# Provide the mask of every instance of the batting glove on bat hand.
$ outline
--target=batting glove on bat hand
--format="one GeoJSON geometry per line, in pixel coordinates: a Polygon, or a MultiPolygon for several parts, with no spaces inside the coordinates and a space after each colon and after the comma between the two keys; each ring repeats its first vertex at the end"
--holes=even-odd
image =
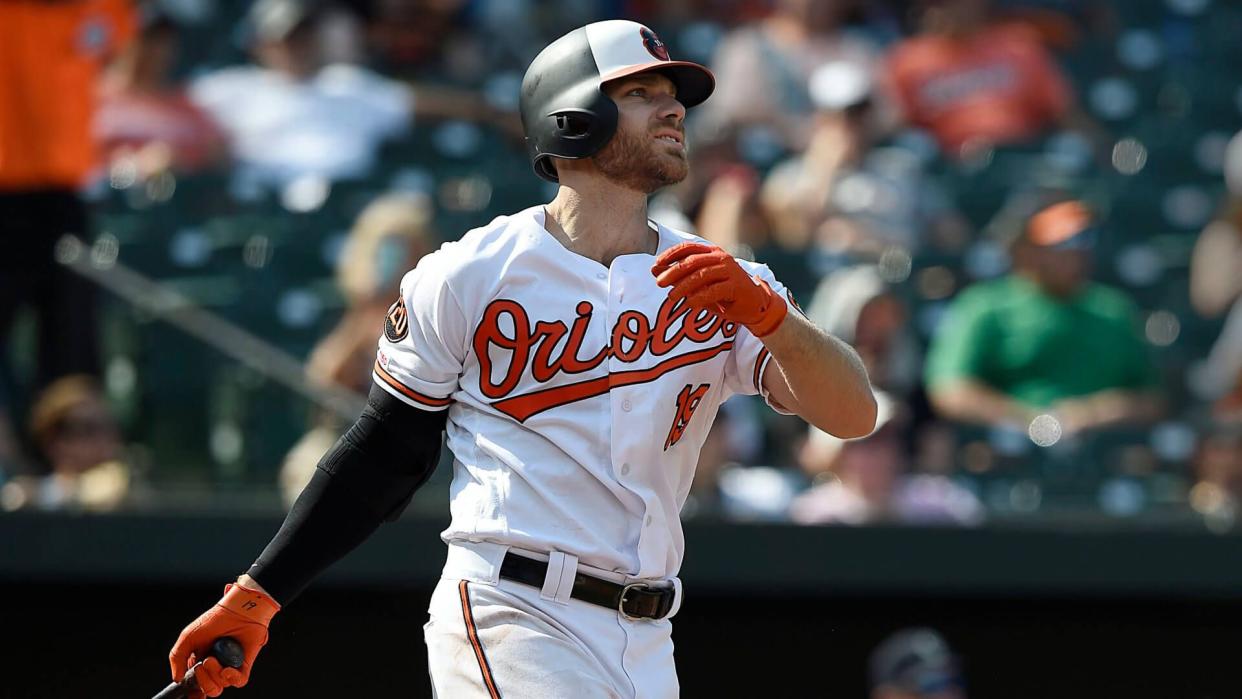
{"type": "Polygon", "coordinates": [[[221,600],[184,629],[171,650],[169,657],[173,681],[181,682],[187,670],[204,657],[203,665],[194,672],[200,692],[191,696],[218,697],[226,687],[242,687],[248,682],[251,666],[259,651],[268,639],[268,627],[271,619],[281,607],[276,601],[264,593],[234,584],[228,584],[221,600]],[[209,656],[210,646],[216,639],[225,636],[232,637],[240,643],[244,652],[244,660],[241,668],[222,667],[218,659],[209,656]]]}
{"type": "Polygon", "coordinates": [[[727,321],[743,325],[755,336],[761,338],[775,331],[784,320],[788,310],[787,305],[763,279],[748,274],[731,255],[719,247],[702,243],[682,243],[668,249],[658,257],[652,269],[660,287],[670,287],[669,296],[675,300],[683,298],[694,308],[705,308],[717,312],[727,321]]]}

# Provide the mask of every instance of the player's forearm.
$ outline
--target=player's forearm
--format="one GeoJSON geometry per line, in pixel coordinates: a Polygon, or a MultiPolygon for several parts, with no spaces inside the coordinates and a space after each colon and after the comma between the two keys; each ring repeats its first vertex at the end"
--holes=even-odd
{"type": "Polygon", "coordinates": [[[845,439],[869,434],[875,426],[877,410],[876,402],[864,365],[855,350],[846,343],[819,329],[798,313],[791,311],[777,329],[762,339],[776,366],[768,366],[767,372],[778,371],[787,391],[780,391],[779,400],[809,423],[830,434],[845,439]]]}
{"type": "Polygon", "coordinates": [[[277,533],[247,572],[265,592],[282,605],[286,605],[325,570],[368,538],[384,520],[384,516],[368,506],[322,470],[317,470],[311,482],[299,497],[277,533]]]}
{"type": "Polygon", "coordinates": [[[404,404],[378,387],[372,387],[366,409],[356,422],[321,459],[312,478],[294,504],[279,531],[247,572],[280,604],[287,604],[322,572],[365,540],[385,521],[396,519],[416,490],[430,474],[438,461],[445,413],[423,411],[404,404]]]}

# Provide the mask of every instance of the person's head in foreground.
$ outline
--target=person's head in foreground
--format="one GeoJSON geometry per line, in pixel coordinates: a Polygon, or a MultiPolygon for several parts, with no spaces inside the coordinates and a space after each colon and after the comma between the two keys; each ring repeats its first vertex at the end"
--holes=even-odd
{"type": "Polygon", "coordinates": [[[898,631],[884,640],[873,651],[869,659],[870,699],[966,699],[959,661],[943,637],[931,628],[910,628],[898,631]]]}

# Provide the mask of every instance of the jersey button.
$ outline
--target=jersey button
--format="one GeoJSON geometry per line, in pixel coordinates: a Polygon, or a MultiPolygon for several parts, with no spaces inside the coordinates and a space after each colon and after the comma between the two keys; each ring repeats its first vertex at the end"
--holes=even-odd
{"type": "Polygon", "coordinates": [[[622,475],[628,475],[630,471],[630,463],[624,463],[621,468],[622,475]]]}
{"type": "Polygon", "coordinates": [[[646,526],[650,526],[652,524],[653,520],[652,516],[651,515],[647,515],[645,523],[646,523],[646,526]]]}
{"type": "Polygon", "coordinates": [[[607,278],[607,274],[603,272],[598,272],[596,276],[597,276],[598,279],[603,280],[607,278]]]}
{"type": "Polygon", "coordinates": [[[627,412],[631,411],[632,407],[632,403],[627,399],[622,401],[622,410],[627,412]]]}

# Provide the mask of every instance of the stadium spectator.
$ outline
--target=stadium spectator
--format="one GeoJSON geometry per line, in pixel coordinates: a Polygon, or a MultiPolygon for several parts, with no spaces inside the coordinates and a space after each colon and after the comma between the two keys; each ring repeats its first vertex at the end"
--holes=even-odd
{"type": "Polygon", "coordinates": [[[870,699],[966,699],[960,661],[941,634],[930,628],[909,628],[897,631],[881,642],[872,652],[869,659],[869,675],[870,699]]]}
{"type": "Polygon", "coordinates": [[[1218,416],[1226,418],[1242,419],[1242,301],[1237,301],[1232,306],[1219,336],[1214,343],[1201,369],[1202,373],[1199,383],[1210,390],[1208,396],[1214,400],[1214,409],[1218,416]]]}
{"type": "Polygon", "coordinates": [[[908,123],[932,132],[946,155],[953,157],[968,155],[978,148],[1031,141],[1056,126],[1083,123],[1073,104],[1072,94],[1066,79],[1040,41],[1039,35],[1021,23],[991,23],[988,0],[920,0],[916,5],[919,33],[894,47],[887,59],[887,73],[896,99],[908,123]]]}
{"type": "Polygon", "coordinates": [[[122,445],[118,428],[97,382],[86,375],[69,375],[56,380],[39,395],[30,412],[29,425],[30,436],[47,468],[47,475],[40,477],[20,476],[5,484],[4,505],[9,508],[113,510],[123,503],[130,491],[130,469],[119,460],[122,445]]]}
{"type": "Polygon", "coordinates": [[[356,64],[325,64],[318,28],[324,5],[316,0],[260,0],[252,6],[248,21],[256,65],[220,69],[198,78],[190,85],[190,99],[213,115],[230,136],[241,177],[250,182],[282,185],[306,175],[336,180],[367,175],[383,142],[406,134],[415,118],[453,118],[509,126],[513,116],[500,113],[475,93],[445,88],[419,88],[386,78],[356,64]]]}
{"type": "Polygon", "coordinates": [[[1098,234],[1090,212],[1081,201],[1066,200],[1041,208],[1019,226],[1011,246],[1014,270],[1005,277],[968,287],[954,300],[934,335],[924,371],[931,404],[946,418],[965,422],[1016,427],[1024,431],[1039,413],[1051,413],[1065,435],[1120,424],[1155,419],[1163,406],[1157,387],[1158,379],[1137,326],[1136,308],[1120,291],[1090,281],[1091,251],[1098,234]]]}
{"type": "Polygon", "coordinates": [[[1205,317],[1213,318],[1221,316],[1242,294],[1242,274],[1237,273],[1242,267],[1242,132],[1238,132],[1230,141],[1226,149],[1223,167],[1225,172],[1227,191],[1220,213],[1202,232],[1196,242],[1191,262],[1190,293],[1195,309],[1205,317]]]}
{"type": "Polygon", "coordinates": [[[1215,401],[1218,414],[1242,416],[1242,272],[1242,197],[1242,132],[1238,132],[1227,146],[1224,165],[1227,193],[1221,213],[1200,234],[1192,255],[1190,275],[1190,295],[1195,308],[1201,315],[1211,318],[1226,316],[1222,331],[1212,348],[1204,365],[1205,377],[1201,385],[1212,390],[1211,396],[1215,401]]]}
{"type": "Polygon", "coordinates": [[[104,74],[100,87],[100,105],[94,119],[94,133],[110,163],[134,165],[143,179],[168,170],[193,173],[219,166],[228,161],[228,148],[225,136],[213,119],[189,100],[181,86],[172,81],[181,38],[179,27],[168,15],[149,8],[141,16],[141,28],[135,39],[104,74]]]}
{"type": "Polygon", "coordinates": [[[757,195],[759,182],[757,173],[750,167],[738,163],[721,170],[708,185],[693,226],[702,236],[728,250],[744,254],[746,249],[755,250],[768,245],[770,233],[766,218],[758,205],[757,195]]]}
{"type": "Polygon", "coordinates": [[[770,15],[761,21],[739,27],[722,39],[710,64],[717,77],[717,90],[696,117],[702,140],[713,141],[732,138],[745,127],[761,126],[770,129],[782,146],[795,151],[801,151],[809,141],[809,123],[815,108],[806,86],[816,68],[833,61],[851,63],[868,76],[878,68],[879,50],[868,40],[849,33],[842,28],[843,19],[856,3],[845,0],[777,0],[770,15]]]}
{"type": "Polygon", "coordinates": [[[790,516],[794,521],[805,524],[839,524],[858,525],[879,522],[895,522],[925,524],[975,524],[983,519],[983,506],[973,494],[944,476],[909,473],[909,460],[905,452],[903,435],[908,423],[903,407],[888,394],[876,393],[879,410],[876,429],[866,437],[842,440],[811,427],[798,458],[805,473],[817,483],[796,497],[790,505],[790,516]]]}
{"type": "MultiPolygon", "coordinates": [[[[346,300],[346,310],[332,331],[315,346],[307,363],[307,379],[322,386],[335,385],[365,396],[371,381],[377,340],[394,299],[398,297],[401,274],[415,267],[421,257],[434,249],[438,238],[431,226],[433,213],[430,202],[422,195],[390,194],[376,199],[362,211],[351,230],[337,266],[337,283],[346,300]]],[[[292,448],[282,467],[280,477],[282,494],[287,505],[291,504],[309,480],[320,457],[339,437],[343,426],[329,415],[317,415],[315,426],[292,448]]]]}
{"type": "Polygon", "coordinates": [[[887,248],[896,246],[912,253],[921,249],[925,237],[941,241],[942,246],[955,247],[964,242],[966,225],[946,197],[924,175],[922,157],[899,147],[877,147],[882,128],[875,115],[876,93],[871,75],[855,63],[833,61],[817,69],[809,79],[808,92],[815,108],[807,150],[775,166],[763,183],[761,198],[779,238],[795,247],[807,241],[836,257],[874,261],[887,248]]]}
{"type": "MultiPolygon", "coordinates": [[[[417,0],[386,0],[369,4],[370,17],[366,29],[368,45],[385,72],[400,75],[409,74],[425,66],[442,53],[446,41],[454,35],[458,20],[466,3],[462,0],[443,0],[439,2],[421,2],[417,0]]],[[[524,20],[529,9],[520,1],[507,3],[518,10],[515,14],[524,20]]]]}
{"type": "MultiPolygon", "coordinates": [[[[721,168],[705,189],[695,222],[688,230],[695,230],[705,238],[741,257],[757,259],[768,265],[784,282],[795,298],[810,295],[819,280],[819,273],[814,266],[814,257],[807,240],[795,236],[783,235],[771,225],[770,218],[758,195],[760,182],[757,173],[748,165],[733,163],[721,168]]],[[[653,218],[660,215],[662,223],[677,222],[676,215],[654,205],[653,218]]],[[[669,198],[659,197],[665,203],[669,198]]]]}
{"type": "Polygon", "coordinates": [[[907,448],[911,453],[912,469],[924,473],[946,473],[952,469],[952,445],[947,445],[949,426],[934,418],[922,386],[923,348],[917,337],[910,308],[900,293],[898,286],[884,281],[877,266],[873,264],[860,264],[834,271],[820,281],[806,308],[807,315],[816,325],[855,347],[866,368],[873,386],[886,392],[908,409],[910,415],[902,427],[907,448]]]}
{"type": "Polygon", "coordinates": [[[807,315],[816,325],[855,347],[866,367],[873,386],[905,399],[919,384],[922,359],[919,346],[911,331],[908,310],[893,288],[884,281],[874,265],[858,265],[833,272],[820,282],[807,308],[807,315]]]}
{"type": "MultiPolygon", "coordinates": [[[[91,132],[96,83],[101,68],[124,46],[133,32],[134,16],[129,0],[95,0],[76,2],[42,2],[21,0],[0,3],[0,138],[0,338],[0,347],[13,347],[11,334],[18,312],[29,307],[38,321],[35,377],[17,377],[6,353],[0,360],[0,397],[8,396],[12,404],[0,410],[20,421],[23,408],[17,403],[64,374],[99,372],[96,299],[94,287],[53,260],[56,243],[66,233],[89,239],[88,213],[78,191],[94,176],[99,160],[91,132]]],[[[17,431],[6,426],[0,433],[17,431]]]]}
{"type": "Polygon", "coordinates": [[[1196,481],[1189,494],[1189,500],[1192,507],[1202,515],[1232,524],[1237,520],[1242,503],[1242,421],[1211,420],[1200,436],[1194,459],[1194,473],[1196,481]]]}

